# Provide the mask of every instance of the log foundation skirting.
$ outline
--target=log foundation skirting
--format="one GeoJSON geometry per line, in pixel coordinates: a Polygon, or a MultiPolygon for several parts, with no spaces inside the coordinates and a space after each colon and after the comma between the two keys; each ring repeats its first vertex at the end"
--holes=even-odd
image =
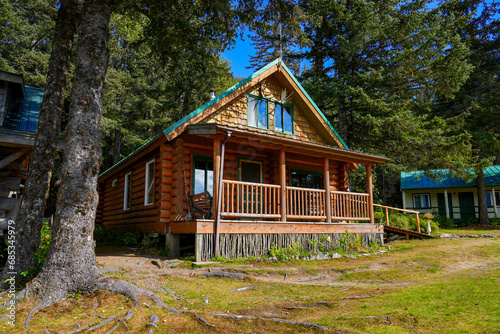
{"type": "MultiPolygon", "coordinates": [[[[318,246],[319,242],[325,245],[327,250],[332,250],[343,243],[339,240],[346,240],[346,238],[354,239],[359,234],[329,233],[323,233],[319,234],[220,234],[220,256],[228,258],[233,258],[255,256],[268,255],[271,247],[276,246],[279,248],[287,248],[292,246],[301,245],[304,251],[313,252],[321,251],[318,246]]],[[[201,260],[206,261],[211,260],[214,256],[214,234],[199,234],[199,243],[197,246],[201,248],[201,260]]],[[[378,233],[360,233],[362,245],[365,247],[375,244],[383,244],[382,234],[378,233]]]]}

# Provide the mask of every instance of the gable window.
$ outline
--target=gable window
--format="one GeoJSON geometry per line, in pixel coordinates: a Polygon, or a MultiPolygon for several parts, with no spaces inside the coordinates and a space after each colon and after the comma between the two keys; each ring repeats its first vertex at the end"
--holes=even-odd
{"type": "Polygon", "coordinates": [[[195,157],[194,162],[194,172],[193,193],[198,194],[206,191],[212,195],[213,195],[213,159],[208,157],[195,157]]]}
{"type": "Polygon", "coordinates": [[[275,103],[274,115],[275,125],[275,131],[280,132],[293,134],[294,130],[293,123],[294,114],[293,116],[293,105],[285,104],[275,103]]]}
{"type": "Polygon", "coordinates": [[[269,128],[268,107],[268,101],[260,97],[255,96],[251,95],[248,95],[248,104],[247,123],[249,126],[267,129],[269,128]]]}
{"type": "Polygon", "coordinates": [[[130,172],[126,174],[124,178],[124,197],[123,208],[124,210],[128,210],[130,209],[131,189],[131,174],[130,172]]]}
{"type": "Polygon", "coordinates": [[[431,207],[430,196],[429,194],[414,194],[413,196],[413,200],[414,208],[417,209],[425,208],[429,208],[431,207]]]}
{"type": "Polygon", "coordinates": [[[153,204],[154,200],[154,167],[155,169],[154,163],[154,159],[146,163],[145,187],[145,200],[144,205],[149,205],[153,204]]]}

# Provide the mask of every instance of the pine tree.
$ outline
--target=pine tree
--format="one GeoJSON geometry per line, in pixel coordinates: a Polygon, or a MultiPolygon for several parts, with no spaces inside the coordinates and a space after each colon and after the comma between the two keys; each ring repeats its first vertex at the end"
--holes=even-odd
{"type": "Polygon", "coordinates": [[[469,59],[474,68],[469,78],[453,98],[445,99],[435,106],[436,113],[441,117],[458,116],[465,116],[465,125],[464,130],[470,135],[475,158],[467,170],[463,170],[462,175],[470,175],[470,169],[474,170],[476,174],[479,210],[479,225],[489,225],[486,191],[483,169],[495,163],[500,163],[500,133],[497,128],[500,123],[500,53],[499,49],[500,41],[500,5],[479,0],[451,2],[446,3],[447,15],[470,18],[457,27],[457,32],[471,51],[469,59]]]}
{"type": "Polygon", "coordinates": [[[255,54],[250,56],[250,65],[246,68],[253,69],[258,69],[281,57],[292,71],[299,74],[301,59],[296,57],[297,49],[306,45],[307,40],[301,26],[305,19],[304,14],[295,0],[279,0],[277,1],[269,1],[264,8],[260,9],[256,20],[252,22],[250,29],[253,33],[250,38],[255,49],[255,54]]]}
{"type": "Polygon", "coordinates": [[[312,64],[310,69],[303,74],[304,83],[308,91],[335,124],[339,132],[350,148],[388,155],[395,163],[404,165],[408,168],[429,168],[446,165],[458,168],[467,164],[470,159],[470,149],[467,141],[468,136],[459,132],[464,118],[458,117],[446,119],[432,115],[431,111],[437,96],[452,96],[467,78],[472,68],[467,62],[468,48],[454,32],[454,17],[443,15],[443,7],[429,9],[429,1],[380,1],[342,0],[333,2],[309,1],[301,4],[307,16],[313,18],[305,27],[312,44],[309,52],[305,54],[312,64]]]}

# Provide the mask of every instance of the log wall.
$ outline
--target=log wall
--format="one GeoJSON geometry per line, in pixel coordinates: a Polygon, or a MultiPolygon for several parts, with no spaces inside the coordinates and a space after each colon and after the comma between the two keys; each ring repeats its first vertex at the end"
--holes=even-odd
{"type": "MultiPolygon", "coordinates": [[[[233,258],[266,255],[269,255],[269,249],[274,246],[281,248],[287,248],[294,245],[302,245],[305,251],[314,252],[319,252],[318,246],[314,247],[308,240],[316,240],[325,243],[325,238],[330,238],[332,248],[338,245],[338,241],[346,235],[342,233],[324,233],[320,234],[220,234],[220,255],[227,258],[233,258]]],[[[206,261],[211,260],[214,256],[214,234],[201,234],[200,244],[197,246],[201,247],[201,260],[206,261]]],[[[375,233],[363,233],[361,236],[362,244],[366,247],[375,244],[381,244],[381,234],[375,233]]],[[[354,234],[349,237],[354,239],[354,234]]]]}
{"type": "Polygon", "coordinates": [[[130,229],[146,232],[164,232],[164,224],[160,224],[158,214],[160,199],[160,189],[161,179],[160,174],[162,167],[160,160],[159,150],[154,150],[130,165],[124,168],[112,176],[102,181],[99,185],[99,191],[100,197],[97,212],[97,223],[106,228],[112,228],[120,230],[130,229]],[[153,159],[155,160],[154,201],[152,205],[144,206],[145,188],[145,164],[153,159]],[[123,205],[124,195],[125,175],[130,172],[131,174],[131,197],[129,210],[124,210],[123,205]],[[115,179],[116,185],[112,186],[115,179]]]}

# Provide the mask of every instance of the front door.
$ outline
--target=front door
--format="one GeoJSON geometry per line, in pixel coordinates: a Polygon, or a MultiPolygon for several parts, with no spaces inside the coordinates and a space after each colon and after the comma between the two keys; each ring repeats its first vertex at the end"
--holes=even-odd
{"type": "Polygon", "coordinates": [[[439,193],[437,194],[438,206],[438,212],[440,216],[446,216],[446,205],[444,193],[439,193]]]}
{"type": "Polygon", "coordinates": [[[461,219],[463,220],[471,217],[475,217],[474,197],[472,192],[462,192],[460,193],[459,194],[459,202],[461,219]]]}
{"type": "MultiPolygon", "coordinates": [[[[257,186],[247,186],[242,186],[241,197],[242,201],[240,202],[242,206],[242,212],[253,214],[257,214],[261,213],[261,205],[260,204],[261,196],[260,192],[262,189],[257,186]]],[[[241,182],[261,183],[263,182],[262,171],[262,162],[258,161],[248,160],[239,160],[239,178],[241,182]]]]}

